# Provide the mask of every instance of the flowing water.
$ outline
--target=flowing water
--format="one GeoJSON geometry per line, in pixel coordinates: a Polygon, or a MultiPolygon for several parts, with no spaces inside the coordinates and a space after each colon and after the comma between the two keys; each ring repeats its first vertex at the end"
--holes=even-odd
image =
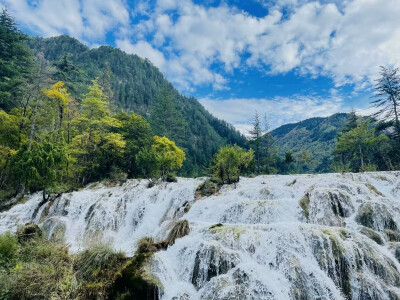
{"type": "Polygon", "coordinates": [[[175,300],[214,299],[274,299],[278,300],[295,299],[358,299],[362,300],[377,299],[400,299],[400,172],[374,172],[361,174],[341,174],[270,176],[261,176],[254,178],[242,178],[237,185],[225,186],[215,195],[196,199],[195,190],[205,179],[178,179],[178,183],[164,183],[147,189],[147,181],[130,180],[121,185],[111,186],[100,183],[93,184],[80,191],[64,194],[43,204],[40,193],[32,195],[25,201],[0,214],[0,232],[17,230],[18,225],[33,221],[41,225],[50,239],[65,241],[73,252],[80,251],[95,241],[101,240],[130,255],[135,252],[137,242],[141,237],[150,236],[157,240],[163,240],[177,221],[187,219],[190,225],[190,234],[178,240],[166,250],[155,253],[149,265],[149,271],[160,283],[160,299],[175,300]]]}

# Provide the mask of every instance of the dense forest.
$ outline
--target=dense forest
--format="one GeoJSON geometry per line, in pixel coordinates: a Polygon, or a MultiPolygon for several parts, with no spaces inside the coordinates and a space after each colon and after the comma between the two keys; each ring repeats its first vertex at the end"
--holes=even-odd
{"type": "Polygon", "coordinates": [[[102,47],[91,50],[73,38],[62,36],[48,39],[32,38],[22,33],[17,27],[14,19],[4,9],[0,18],[0,38],[2,45],[0,52],[0,169],[0,186],[3,198],[16,194],[19,199],[25,192],[43,189],[50,188],[51,193],[83,185],[89,182],[106,178],[147,177],[172,178],[175,171],[180,175],[197,176],[204,173],[216,151],[225,144],[245,145],[246,139],[230,125],[215,118],[204,109],[195,98],[182,97],[150,62],[111,47],[102,47]]]}
{"type": "Polygon", "coordinates": [[[212,156],[220,147],[226,144],[237,144],[245,147],[245,138],[229,124],[214,117],[194,98],[190,98],[180,95],[152,63],[135,55],[129,55],[118,49],[108,46],[90,49],[75,39],[67,36],[59,36],[47,39],[39,38],[28,39],[27,43],[35,56],[42,55],[54,69],[52,80],[62,80],[73,98],[80,102],[87,91],[87,87],[94,78],[99,78],[99,84],[103,87],[105,94],[116,111],[133,111],[143,117],[149,122],[154,133],[161,136],[166,136],[174,141],[185,150],[187,157],[180,172],[181,175],[190,176],[203,175],[203,167],[209,164],[212,156]]]}

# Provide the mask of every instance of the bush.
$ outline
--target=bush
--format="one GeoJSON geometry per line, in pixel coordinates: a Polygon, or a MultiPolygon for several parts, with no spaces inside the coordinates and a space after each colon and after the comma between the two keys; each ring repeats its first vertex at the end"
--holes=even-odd
{"type": "Polygon", "coordinates": [[[47,299],[55,295],[61,295],[61,284],[65,282],[66,276],[71,269],[71,262],[67,250],[64,246],[48,242],[38,237],[30,242],[24,242],[21,244],[16,243],[17,237],[2,237],[2,241],[6,240],[5,245],[13,245],[8,249],[13,249],[14,253],[12,256],[13,264],[4,265],[4,256],[1,260],[0,277],[0,299],[47,299]]]}
{"type": "Polygon", "coordinates": [[[17,238],[9,233],[5,233],[7,234],[0,235],[0,267],[8,267],[13,265],[16,258],[16,252],[18,248],[18,245],[17,238]]]}
{"type": "Polygon", "coordinates": [[[252,160],[254,156],[254,151],[250,149],[249,151],[245,151],[240,147],[236,145],[232,146],[225,146],[220,149],[214,156],[212,164],[212,176],[218,183],[223,184],[230,184],[235,183],[239,181],[240,172],[248,167],[252,160]]]}
{"type": "Polygon", "coordinates": [[[366,164],[364,168],[364,171],[368,172],[372,172],[377,171],[377,166],[374,164],[366,164]]]}

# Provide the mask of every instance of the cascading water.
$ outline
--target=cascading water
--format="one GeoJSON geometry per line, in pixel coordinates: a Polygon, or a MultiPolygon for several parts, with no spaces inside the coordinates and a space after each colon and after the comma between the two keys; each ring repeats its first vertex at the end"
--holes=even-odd
{"type": "Polygon", "coordinates": [[[177,221],[185,219],[189,221],[191,234],[179,239],[165,250],[156,252],[149,265],[150,271],[160,284],[160,298],[170,300],[221,299],[274,299],[278,300],[295,299],[357,299],[361,300],[384,299],[392,300],[400,298],[400,172],[374,172],[376,173],[273,176],[261,176],[254,178],[242,178],[237,185],[225,186],[215,195],[194,200],[196,188],[204,179],[179,179],[177,183],[164,183],[147,189],[147,181],[130,180],[119,186],[107,186],[103,184],[93,184],[80,191],[68,193],[43,204],[41,194],[34,194],[26,201],[0,214],[0,232],[15,231],[18,225],[32,221],[41,225],[49,238],[66,242],[72,251],[80,251],[94,241],[101,240],[130,255],[134,253],[137,241],[144,236],[150,236],[159,241],[165,239],[170,230],[177,221]]]}

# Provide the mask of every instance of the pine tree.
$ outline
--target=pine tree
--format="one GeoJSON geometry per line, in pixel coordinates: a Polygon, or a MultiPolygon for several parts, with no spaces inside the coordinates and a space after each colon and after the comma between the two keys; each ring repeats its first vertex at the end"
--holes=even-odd
{"type": "Polygon", "coordinates": [[[336,153],[350,153],[352,157],[356,158],[359,162],[359,168],[353,165],[352,170],[364,172],[366,169],[366,162],[368,158],[371,158],[374,152],[379,144],[387,142],[387,136],[383,134],[376,136],[375,133],[375,128],[370,128],[370,120],[365,121],[359,120],[358,121],[357,127],[353,129],[348,132],[340,134],[335,150],[336,153]]]}
{"type": "Polygon", "coordinates": [[[346,133],[355,128],[357,128],[358,124],[358,117],[356,114],[354,109],[352,109],[350,113],[348,113],[346,122],[341,130],[342,133],[346,133]]]}
{"type": "Polygon", "coordinates": [[[257,174],[260,174],[261,162],[261,149],[264,132],[263,132],[257,111],[255,111],[254,120],[253,118],[252,128],[249,132],[249,141],[248,143],[250,144],[254,151],[256,162],[257,174]]]}
{"type": "Polygon", "coordinates": [[[154,133],[160,136],[165,136],[173,140],[179,144],[185,139],[187,127],[187,124],[184,120],[182,113],[178,110],[174,100],[172,91],[165,87],[160,93],[158,97],[158,102],[154,106],[151,112],[150,119],[151,128],[154,133]]]}
{"type": "Polygon", "coordinates": [[[23,97],[22,96],[27,90],[27,85],[32,79],[35,64],[33,56],[25,43],[27,39],[27,36],[18,30],[15,21],[8,13],[4,8],[0,16],[0,109],[3,109],[8,112],[11,108],[18,107],[23,97]]]}
{"type": "Polygon", "coordinates": [[[390,69],[381,66],[380,78],[376,80],[375,88],[376,92],[375,98],[378,98],[371,102],[379,109],[374,115],[374,117],[378,117],[382,116],[386,122],[391,122],[395,129],[396,134],[394,135],[398,138],[400,138],[400,122],[399,118],[400,110],[399,112],[400,100],[400,77],[398,68],[390,69]]]}
{"type": "Polygon", "coordinates": [[[101,88],[103,93],[107,99],[110,103],[114,103],[115,101],[111,83],[111,78],[112,72],[110,66],[108,62],[105,62],[103,70],[101,75],[99,78],[99,84],[101,88]]]}
{"type": "Polygon", "coordinates": [[[277,161],[277,147],[274,147],[273,144],[275,139],[272,135],[271,133],[269,124],[268,119],[266,115],[264,115],[264,120],[263,125],[264,127],[262,141],[262,146],[264,154],[263,153],[264,158],[262,161],[263,165],[264,163],[266,173],[268,174],[272,174],[277,172],[277,170],[275,166],[277,161]]]}

